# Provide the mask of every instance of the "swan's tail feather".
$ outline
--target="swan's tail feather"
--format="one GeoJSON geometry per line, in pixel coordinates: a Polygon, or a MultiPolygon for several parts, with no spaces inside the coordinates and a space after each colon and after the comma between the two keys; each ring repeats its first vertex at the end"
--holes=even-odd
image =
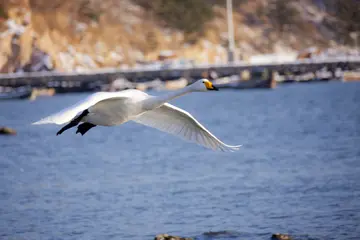
{"type": "Polygon", "coordinates": [[[44,118],[40,120],[32,123],[30,124],[34,125],[48,124],[52,124],[55,122],[50,118],[44,118]]]}

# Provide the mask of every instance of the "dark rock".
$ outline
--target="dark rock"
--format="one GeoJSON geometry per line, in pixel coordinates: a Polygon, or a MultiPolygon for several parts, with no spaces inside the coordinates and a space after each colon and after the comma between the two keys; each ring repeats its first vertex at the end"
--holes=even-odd
{"type": "Polygon", "coordinates": [[[272,235],[271,240],[292,240],[292,238],[288,235],[286,234],[276,233],[272,235]]]}
{"type": "Polygon", "coordinates": [[[207,237],[220,237],[218,236],[225,237],[236,237],[240,235],[240,234],[234,231],[223,230],[221,231],[214,231],[204,232],[203,235],[207,237]]]}
{"type": "Polygon", "coordinates": [[[6,127],[0,127],[0,135],[16,135],[16,131],[13,129],[6,127]]]}
{"type": "Polygon", "coordinates": [[[154,239],[155,240],[194,240],[191,238],[185,238],[176,236],[172,236],[167,234],[161,234],[157,235],[154,239]]]}

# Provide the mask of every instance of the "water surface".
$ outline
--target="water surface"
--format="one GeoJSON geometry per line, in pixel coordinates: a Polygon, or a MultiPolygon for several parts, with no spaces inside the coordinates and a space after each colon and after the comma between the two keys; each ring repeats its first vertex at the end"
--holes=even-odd
{"type": "Polygon", "coordinates": [[[235,153],[225,153],[213,152],[152,129],[133,123],[128,123],[114,128],[98,127],[92,129],[83,137],[75,134],[75,128],[56,137],[59,126],[53,125],[32,126],[30,123],[84,98],[87,94],[58,95],[50,98],[40,98],[33,102],[16,100],[0,102],[0,124],[15,128],[19,134],[14,137],[0,136],[0,239],[22,239],[31,240],[54,239],[152,239],[156,234],[165,233],[202,239],[269,239],[272,233],[285,232],[301,239],[360,239],[360,83],[297,84],[281,86],[274,90],[228,91],[190,94],[173,102],[191,113],[220,139],[229,144],[243,144],[242,149],[235,153]],[[227,230],[225,234],[203,235],[206,231],[219,232],[227,230]]]}

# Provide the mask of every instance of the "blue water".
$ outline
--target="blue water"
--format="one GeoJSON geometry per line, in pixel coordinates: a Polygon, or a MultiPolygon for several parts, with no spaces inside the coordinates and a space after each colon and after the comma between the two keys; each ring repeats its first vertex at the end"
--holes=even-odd
{"type": "Polygon", "coordinates": [[[156,234],[165,233],[202,239],[270,239],[272,232],[288,233],[298,239],[360,239],[360,83],[329,83],[284,85],[272,90],[226,91],[203,93],[194,93],[178,99],[172,103],[187,110],[221,139],[230,144],[243,144],[241,150],[235,153],[213,152],[163,133],[134,123],[128,123],[114,128],[98,127],[92,129],[83,137],[75,134],[74,128],[59,136],[54,135],[60,127],[55,125],[31,126],[30,123],[84,98],[86,94],[59,95],[49,98],[40,98],[33,102],[19,100],[0,102],[0,124],[15,128],[18,132],[18,136],[0,136],[0,239],[9,240],[76,239],[152,239],[156,234]],[[219,234],[203,234],[211,231],[219,234]]]}

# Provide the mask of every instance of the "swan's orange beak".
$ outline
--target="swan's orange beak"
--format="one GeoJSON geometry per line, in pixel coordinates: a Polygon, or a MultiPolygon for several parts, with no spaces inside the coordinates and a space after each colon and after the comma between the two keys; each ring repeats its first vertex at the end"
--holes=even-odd
{"type": "Polygon", "coordinates": [[[217,91],[220,90],[211,83],[213,82],[208,81],[207,82],[206,80],[205,85],[208,90],[213,90],[217,91]]]}

